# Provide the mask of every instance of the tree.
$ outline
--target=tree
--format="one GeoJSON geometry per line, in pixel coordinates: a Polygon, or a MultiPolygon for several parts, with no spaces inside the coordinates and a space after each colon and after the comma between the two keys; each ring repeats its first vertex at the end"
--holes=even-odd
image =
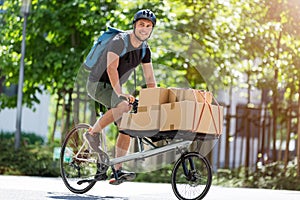
{"type": "MultiPolygon", "coordinates": [[[[24,105],[31,107],[40,100],[35,95],[47,91],[52,95],[56,94],[59,98],[58,101],[62,101],[67,111],[67,127],[69,123],[71,105],[74,83],[80,64],[96,36],[106,29],[107,24],[113,23],[113,18],[117,2],[108,0],[96,1],[83,1],[85,0],[73,1],[69,0],[63,1],[49,1],[42,0],[38,1],[32,1],[32,12],[28,19],[27,34],[26,42],[27,48],[25,60],[25,77],[23,93],[24,93],[23,101],[24,105]]],[[[2,55],[0,59],[1,74],[5,79],[3,84],[7,86],[18,83],[18,72],[20,55],[22,24],[22,19],[19,15],[20,5],[20,1],[14,0],[5,2],[4,7],[6,11],[2,18],[4,22],[1,26],[0,32],[1,36],[1,49],[2,55]]],[[[1,94],[1,108],[16,106],[16,96],[11,97],[1,94]]]]}

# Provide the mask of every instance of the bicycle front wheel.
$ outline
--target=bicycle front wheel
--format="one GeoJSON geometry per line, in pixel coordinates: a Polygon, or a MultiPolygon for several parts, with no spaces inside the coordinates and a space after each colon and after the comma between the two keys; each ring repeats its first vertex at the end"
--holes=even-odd
{"type": "Polygon", "coordinates": [[[60,159],[60,163],[61,175],[65,185],[72,192],[81,194],[86,192],[90,190],[94,186],[96,182],[95,180],[95,176],[97,172],[97,155],[91,152],[87,143],[83,137],[83,134],[91,127],[87,124],[80,124],[75,127],[67,134],[61,149],[60,159]]]}
{"type": "Polygon", "coordinates": [[[181,156],[175,164],[172,173],[172,188],[174,193],[178,199],[183,200],[196,200],[203,199],[209,190],[211,185],[212,179],[212,174],[210,165],[207,159],[198,153],[194,152],[190,152],[181,156]]]}

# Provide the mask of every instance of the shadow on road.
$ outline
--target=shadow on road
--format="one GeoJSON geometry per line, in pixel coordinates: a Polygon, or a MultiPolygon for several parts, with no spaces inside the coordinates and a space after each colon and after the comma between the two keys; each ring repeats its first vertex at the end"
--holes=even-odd
{"type": "Polygon", "coordinates": [[[125,197],[117,197],[109,196],[101,197],[92,195],[88,195],[82,194],[83,195],[77,194],[70,194],[58,193],[48,192],[47,198],[48,197],[49,199],[66,200],[129,200],[129,198],[125,197]]]}

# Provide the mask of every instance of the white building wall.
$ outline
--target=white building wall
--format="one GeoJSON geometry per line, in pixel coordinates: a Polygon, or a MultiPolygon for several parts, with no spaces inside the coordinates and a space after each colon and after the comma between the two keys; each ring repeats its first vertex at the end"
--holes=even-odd
{"type": "MultiPolygon", "coordinates": [[[[41,136],[45,139],[47,138],[48,130],[49,109],[50,99],[50,95],[48,94],[38,94],[37,97],[40,101],[40,104],[35,104],[36,111],[34,112],[28,108],[27,107],[23,107],[22,111],[22,115],[21,128],[22,132],[28,132],[37,134],[37,135],[41,136]]],[[[0,111],[0,131],[16,132],[16,121],[17,109],[5,109],[0,111]]]]}

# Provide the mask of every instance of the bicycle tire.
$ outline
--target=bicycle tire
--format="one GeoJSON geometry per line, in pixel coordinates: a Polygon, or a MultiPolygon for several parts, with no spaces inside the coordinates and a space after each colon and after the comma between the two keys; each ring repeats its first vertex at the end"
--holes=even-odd
{"type": "Polygon", "coordinates": [[[84,143],[83,133],[84,133],[89,129],[90,125],[81,123],[77,125],[67,134],[62,146],[60,154],[60,170],[63,181],[67,188],[73,193],[82,194],[88,191],[95,185],[96,181],[94,180],[97,173],[97,164],[95,163],[79,160],[77,158],[91,159],[96,158],[89,150],[88,144],[84,143]],[[84,152],[79,154],[75,157],[78,152],[84,152]]]}
{"type": "Polygon", "coordinates": [[[178,199],[183,200],[198,200],[203,199],[208,192],[210,188],[212,181],[212,173],[210,165],[208,160],[200,154],[196,152],[190,152],[181,156],[176,162],[172,171],[172,188],[174,193],[178,199]]]}

